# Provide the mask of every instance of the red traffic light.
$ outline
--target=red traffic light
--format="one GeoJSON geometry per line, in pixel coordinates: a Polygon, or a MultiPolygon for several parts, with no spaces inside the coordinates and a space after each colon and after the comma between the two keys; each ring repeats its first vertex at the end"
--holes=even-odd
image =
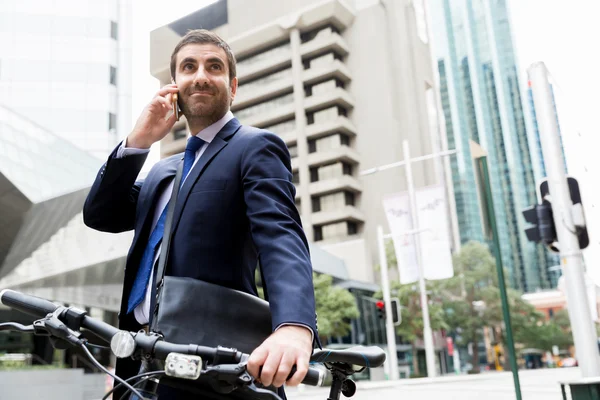
{"type": "Polygon", "coordinates": [[[382,301],[377,301],[376,303],[376,307],[380,309],[383,309],[385,305],[386,304],[382,301]]]}

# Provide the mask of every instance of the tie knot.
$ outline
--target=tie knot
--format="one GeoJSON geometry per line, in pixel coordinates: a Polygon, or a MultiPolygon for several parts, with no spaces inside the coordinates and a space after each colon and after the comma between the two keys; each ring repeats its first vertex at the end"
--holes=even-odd
{"type": "Polygon", "coordinates": [[[195,154],[201,147],[205,142],[204,140],[195,136],[191,136],[188,140],[187,142],[186,149],[185,148],[186,154],[188,151],[195,154]]]}

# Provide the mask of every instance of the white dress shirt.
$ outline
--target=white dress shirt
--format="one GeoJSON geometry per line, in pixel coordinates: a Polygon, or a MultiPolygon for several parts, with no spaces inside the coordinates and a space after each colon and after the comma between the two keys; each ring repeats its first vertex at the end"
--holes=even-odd
{"type": "MultiPolygon", "coordinates": [[[[206,144],[202,145],[196,153],[196,157],[192,169],[205,151],[209,144],[220,131],[233,117],[232,111],[228,111],[220,120],[200,131],[196,136],[204,140],[206,144]]],[[[146,291],[144,300],[134,309],[134,315],[138,323],[142,325],[148,325],[151,300],[151,295],[152,291],[150,286],[153,282],[154,267],[151,274],[148,286],[146,291]]],[[[170,199],[173,188],[173,179],[159,197],[155,208],[150,232],[153,231],[159,218],[170,199]]],[[[119,158],[134,154],[141,154],[149,152],[149,149],[140,149],[123,147],[123,142],[117,152],[116,158],[119,158]]],[[[160,252],[160,246],[154,257],[153,265],[156,265],[160,252]]]]}

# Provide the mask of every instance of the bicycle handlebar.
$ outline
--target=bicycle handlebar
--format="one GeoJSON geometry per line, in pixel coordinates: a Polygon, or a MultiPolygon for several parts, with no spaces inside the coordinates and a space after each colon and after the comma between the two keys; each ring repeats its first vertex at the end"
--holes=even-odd
{"type": "MultiPolygon", "coordinates": [[[[170,353],[178,353],[199,356],[204,359],[213,361],[217,353],[217,348],[202,346],[191,344],[187,345],[171,343],[163,340],[148,340],[148,335],[142,335],[129,331],[134,342],[134,349],[141,349],[159,360],[165,360],[170,353]]],[[[47,300],[8,289],[0,291],[0,302],[9,307],[38,318],[42,318],[56,311],[60,306],[47,300]]],[[[83,314],[77,310],[67,307],[61,319],[79,319],[79,325],[95,334],[110,344],[114,354],[113,339],[117,333],[124,332],[111,325],[83,314]]],[[[321,386],[323,381],[323,372],[310,367],[302,383],[313,386],[321,386]]],[[[233,361],[238,363],[250,356],[236,351],[233,361]]]]}
{"type": "Polygon", "coordinates": [[[39,318],[43,318],[48,314],[54,312],[59,306],[47,300],[33,296],[28,295],[8,289],[5,289],[0,292],[0,300],[4,305],[32,316],[39,318]]]}

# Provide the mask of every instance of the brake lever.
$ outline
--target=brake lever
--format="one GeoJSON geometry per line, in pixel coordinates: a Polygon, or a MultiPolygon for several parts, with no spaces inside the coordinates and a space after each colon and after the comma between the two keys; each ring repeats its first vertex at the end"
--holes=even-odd
{"type": "Polygon", "coordinates": [[[24,325],[17,323],[12,322],[9,322],[5,323],[1,323],[0,326],[0,331],[17,331],[25,333],[34,333],[34,326],[32,325],[24,325]]]}

